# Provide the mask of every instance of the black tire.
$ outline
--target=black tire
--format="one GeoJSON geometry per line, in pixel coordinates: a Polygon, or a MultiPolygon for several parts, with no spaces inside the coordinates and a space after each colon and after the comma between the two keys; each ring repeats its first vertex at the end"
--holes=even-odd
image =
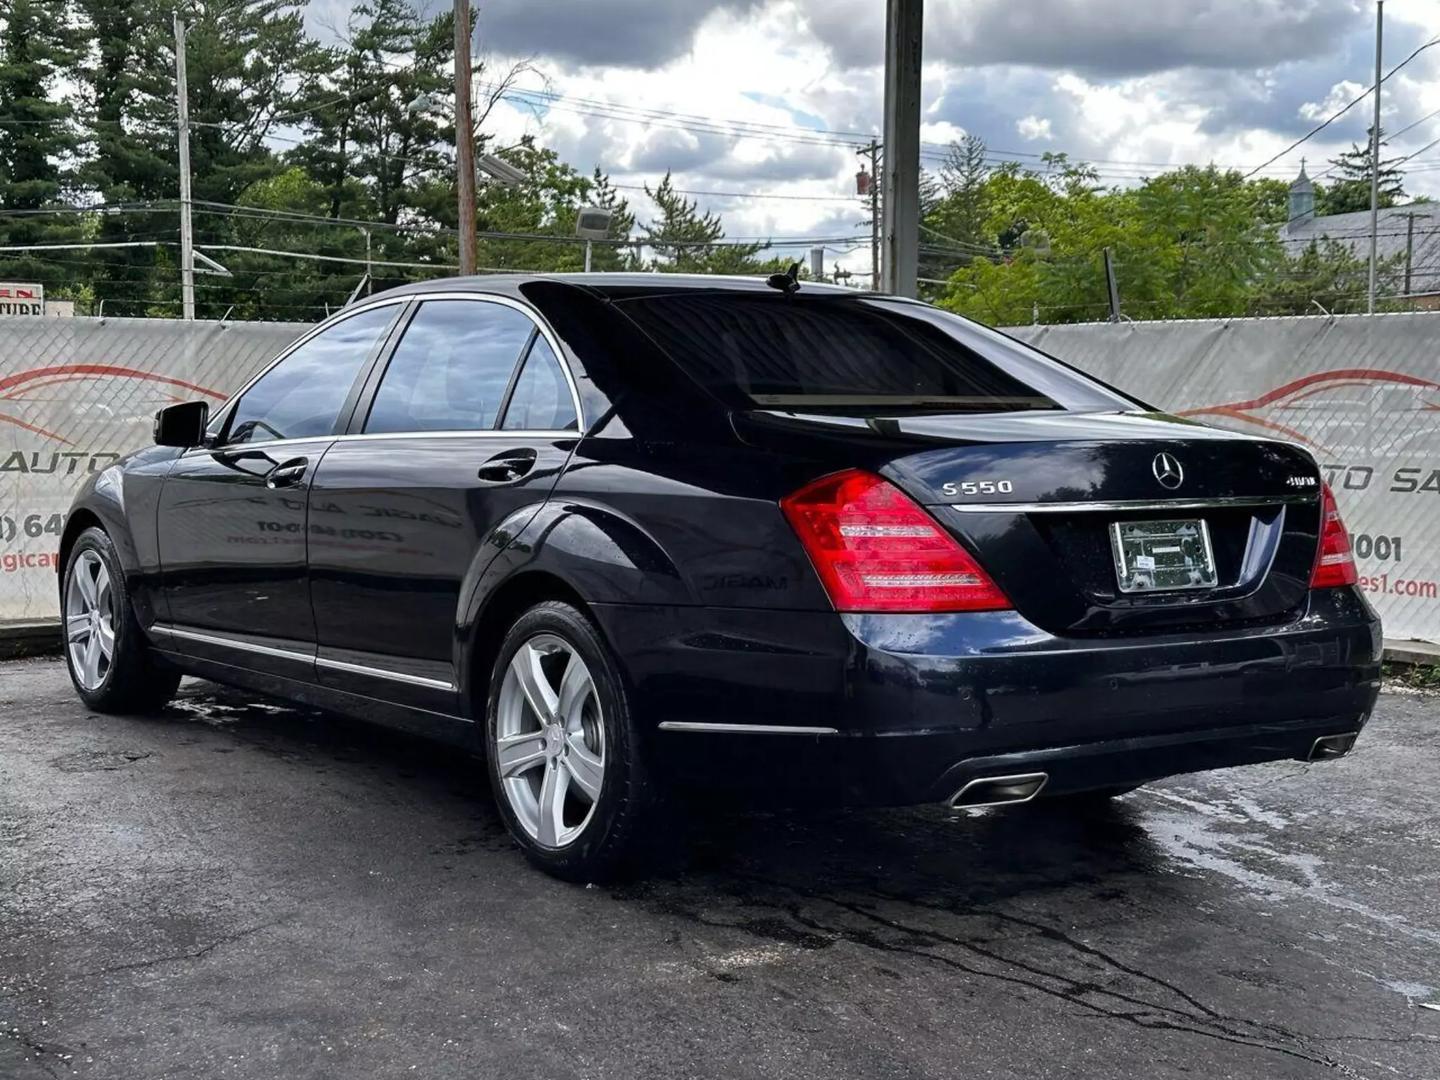
{"type": "MultiPolygon", "coordinates": [[[[611,878],[625,866],[642,834],[651,803],[651,791],[624,682],[611,651],[587,617],[569,603],[548,601],[535,605],[519,617],[504,638],[490,677],[485,722],[485,754],[487,771],[499,811],[511,835],[532,864],[555,877],[572,882],[596,882],[611,878]],[[599,793],[577,836],[560,846],[545,846],[532,836],[518,815],[502,780],[496,748],[502,693],[507,672],[519,649],[536,640],[559,640],[583,660],[590,675],[599,712],[604,764],[599,793]]],[[[538,769],[552,768],[549,758],[538,769]]],[[[564,762],[552,762],[558,772],[564,762]]]]}
{"type": "Polygon", "coordinates": [[[123,570],[111,539],[103,529],[91,526],[77,538],[68,555],[62,595],[62,644],[68,670],[77,694],[90,710],[112,714],[134,714],[158,711],[175,695],[181,677],[179,672],[158,662],[136,619],[123,570]],[[72,646],[66,614],[73,577],[82,563],[90,563],[86,553],[91,553],[102,562],[109,579],[111,623],[114,631],[111,655],[97,684],[87,687],[77,669],[76,649],[72,646]]]}

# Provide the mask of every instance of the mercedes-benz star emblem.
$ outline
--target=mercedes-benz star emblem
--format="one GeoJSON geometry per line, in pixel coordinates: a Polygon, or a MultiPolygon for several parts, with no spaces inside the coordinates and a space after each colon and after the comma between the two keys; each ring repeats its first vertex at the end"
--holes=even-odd
{"type": "Polygon", "coordinates": [[[1184,471],[1178,460],[1168,452],[1161,452],[1155,456],[1152,465],[1152,471],[1156,479],[1163,487],[1173,490],[1178,488],[1184,481],[1184,471]]]}

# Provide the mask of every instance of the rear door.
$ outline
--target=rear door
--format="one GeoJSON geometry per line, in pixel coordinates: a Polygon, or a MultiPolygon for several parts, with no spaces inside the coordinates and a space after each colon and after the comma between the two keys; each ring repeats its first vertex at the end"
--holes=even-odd
{"type": "Polygon", "coordinates": [[[306,499],[313,473],[348,415],[368,364],[376,355],[404,304],[395,303],[366,309],[336,322],[304,340],[245,389],[219,419],[211,444],[187,451],[176,462],[162,485],[157,517],[163,603],[168,611],[168,627],[177,649],[240,666],[295,677],[311,678],[315,635],[306,580],[306,499]]]}
{"type": "Polygon", "coordinates": [[[546,499],[578,438],[580,414],[571,378],[553,341],[526,308],[505,298],[436,297],[418,303],[388,357],[378,364],[346,434],[337,440],[315,473],[311,497],[309,578],[317,628],[319,679],[344,690],[440,712],[459,713],[457,615],[476,575],[546,499]]]}

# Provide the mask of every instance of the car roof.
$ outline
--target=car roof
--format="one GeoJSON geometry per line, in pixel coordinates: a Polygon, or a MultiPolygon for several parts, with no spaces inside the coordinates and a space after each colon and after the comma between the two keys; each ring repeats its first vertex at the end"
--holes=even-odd
{"type": "MultiPolygon", "coordinates": [[[[452,277],[408,284],[375,294],[375,298],[420,293],[444,292],[516,295],[525,284],[540,282],[554,282],[572,285],[605,296],[643,296],[694,290],[746,293],[772,293],[776,291],[760,277],[657,273],[558,273],[519,272],[511,274],[490,274],[452,277]]],[[[801,281],[801,294],[874,298],[878,294],[817,282],[801,281]]]]}

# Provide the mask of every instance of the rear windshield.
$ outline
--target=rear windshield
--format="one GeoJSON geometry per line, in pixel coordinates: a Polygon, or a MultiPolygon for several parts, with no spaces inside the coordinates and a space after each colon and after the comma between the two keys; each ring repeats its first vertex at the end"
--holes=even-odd
{"type": "Polygon", "coordinates": [[[942,412],[997,412],[1066,409],[1131,409],[1135,405],[1017,343],[920,304],[830,296],[810,298],[733,292],[697,292],[646,296],[621,300],[618,306],[694,379],[733,407],[805,411],[912,414],[942,412]]]}

